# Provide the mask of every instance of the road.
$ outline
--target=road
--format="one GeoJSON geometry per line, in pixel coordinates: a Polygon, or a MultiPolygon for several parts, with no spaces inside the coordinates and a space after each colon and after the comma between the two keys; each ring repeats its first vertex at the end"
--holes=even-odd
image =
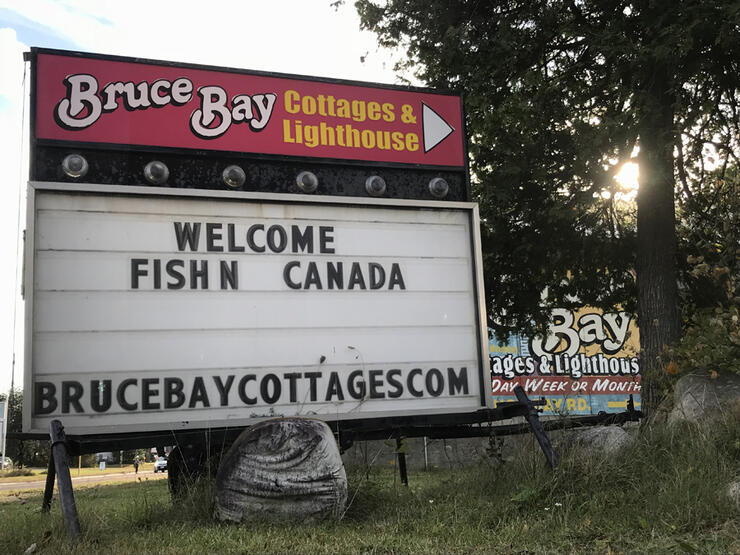
{"type": "MultiPolygon", "coordinates": [[[[112,482],[119,482],[134,481],[139,478],[156,479],[165,479],[168,473],[155,473],[150,470],[137,473],[119,473],[96,475],[81,476],[75,477],[75,469],[70,469],[73,485],[73,487],[80,485],[101,484],[112,482]]],[[[46,482],[46,477],[40,480],[30,481],[4,481],[0,482],[0,492],[7,491],[17,491],[40,490],[44,489],[46,482]]]]}

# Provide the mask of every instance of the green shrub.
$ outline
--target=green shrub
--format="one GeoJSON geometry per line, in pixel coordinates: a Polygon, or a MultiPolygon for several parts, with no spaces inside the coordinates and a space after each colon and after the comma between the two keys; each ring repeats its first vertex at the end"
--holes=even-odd
{"type": "Polygon", "coordinates": [[[724,178],[707,185],[708,190],[694,196],[691,202],[682,207],[682,215],[679,219],[678,233],[681,250],[685,257],[681,264],[684,331],[681,343],[669,353],[669,359],[678,363],[677,373],[681,374],[695,371],[740,373],[740,177],[735,169],[724,178]]]}

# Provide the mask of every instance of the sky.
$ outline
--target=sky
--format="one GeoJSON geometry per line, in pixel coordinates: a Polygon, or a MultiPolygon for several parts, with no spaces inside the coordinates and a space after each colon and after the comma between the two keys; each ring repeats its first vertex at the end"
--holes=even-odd
{"type": "Polygon", "coordinates": [[[23,340],[24,307],[20,297],[21,250],[18,232],[25,227],[25,195],[28,172],[28,121],[29,69],[21,56],[33,46],[191,63],[385,83],[400,83],[393,70],[394,61],[401,55],[378,48],[373,33],[360,30],[359,19],[350,0],[337,8],[331,6],[332,0],[272,0],[268,2],[211,0],[204,2],[73,0],[0,0],[0,160],[4,169],[0,193],[0,257],[7,262],[0,265],[0,392],[8,392],[15,354],[15,387],[23,385],[23,340]]]}

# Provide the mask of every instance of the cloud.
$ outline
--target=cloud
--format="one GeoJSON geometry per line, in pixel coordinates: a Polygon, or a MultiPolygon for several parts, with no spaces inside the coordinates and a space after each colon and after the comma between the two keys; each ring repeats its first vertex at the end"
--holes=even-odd
{"type": "Polygon", "coordinates": [[[343,5],[335,9],[328,0],[275,0],[271,2],[233,2],[225,0],[212,0],[193,9],[182,9],[169,2],[133,1],[125,3],[94,0],[38,0],[34,2],[18,2],[12,9],[19,16],[60,33],[61,37],[78,45],[80,50],[120,55],[270,71],[371,81],[393,82],[392,61],[388,53],[379,49],[374,34],[359,30],[359,18],[351,5],[343,5]]]}
{"type": "Polygon", "coordinates": [[[18,110],[22,107],[23,89],[23,77],[24,71],[23,52],[27,51],[28,47],[18,40],[15,30],[8,28],[0,28],[0,95],[4,101],[0,105],[0,111],[8,112],[14,110],[18,110]]]}
{"type": "Polygon", "coordinates": [[[17,33],[19,40],[23,41],[24,43],[42,47],[52,47],[70,49],[76,48],[74,41],[69,40],[60,32],[54,29],[27,18],[17,12],[0,7],[0,27],[12,28],[17,33]]]}

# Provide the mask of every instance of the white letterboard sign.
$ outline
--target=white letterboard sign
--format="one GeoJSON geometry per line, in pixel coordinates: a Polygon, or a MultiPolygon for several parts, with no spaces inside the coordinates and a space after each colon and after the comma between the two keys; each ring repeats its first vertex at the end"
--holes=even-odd
{"type": "Polygon", "coordinates": [[[244,426],[266,417],[302,415],[332,420],[469,412],[491,405],[480,270],[477,207],[469,203],[425,203],[283,195],[278,198],[239,193],[122,187],[30,184],[26,282],[27,298],[26,431],[47,432],[50,420],[59,418],[70,433],[102,433],[244,426]]]}

